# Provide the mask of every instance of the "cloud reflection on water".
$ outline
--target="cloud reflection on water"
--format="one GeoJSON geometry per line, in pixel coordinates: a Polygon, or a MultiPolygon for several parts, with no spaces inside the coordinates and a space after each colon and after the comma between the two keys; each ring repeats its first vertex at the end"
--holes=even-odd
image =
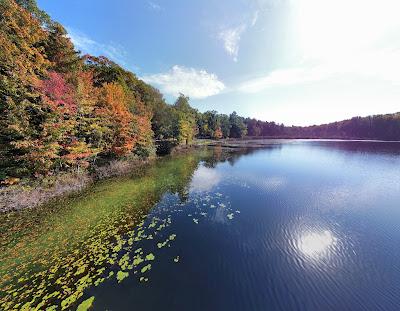
{"type": "Polygon", "coordinates": [[[204,166],[200,166],[195,172],[193,176],[192,181],[190,186],[190,190],[196,192],[204,192],[209,191],[221,181],[221,176],[219,172],[215,169],[211,168],[208,168],[204,166]]]}

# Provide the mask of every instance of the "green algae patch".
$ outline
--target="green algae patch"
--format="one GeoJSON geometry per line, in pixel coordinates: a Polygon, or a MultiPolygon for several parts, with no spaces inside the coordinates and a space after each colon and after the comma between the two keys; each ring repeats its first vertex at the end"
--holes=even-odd
{"type": "Polygon", "coordinates": [[[129,276],[129,272],[119,271],[117,273],[116,279],[117,277],[118,283],[119,283],[123,281],[123,280],[129,276]]]}
{"type": "Polygon", "coordinates": [[[149,254],[145,256],[147,257],[145,257],[147,261],[153,261],[155,258],[154,254],[152,253],[149,254]]]}
{"type": "Polygon", "coordinates": [[[95,297],[93,296],[85,300],[80,304],[76,310],[77,311],[86,311],[90,309],[88,308],[91,308],[93,304],[95,297]]]}
{"type": "Polygon", "coordinates": [[[144,273],[150,270],[151,270],[151,264],[148,264],[141,269],[141,273],[144,273]]]}

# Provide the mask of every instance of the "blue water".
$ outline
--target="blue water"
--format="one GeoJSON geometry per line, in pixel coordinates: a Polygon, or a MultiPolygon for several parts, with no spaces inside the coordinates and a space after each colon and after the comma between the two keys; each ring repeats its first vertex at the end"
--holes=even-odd
{"type": "Polygon", "coordinates": [[[336,311],[400,310],[400,143],[379,142],[278,140],[256,142],[265,146],[260,149],[226,149],[217,147],[164,158],[131,176],[102,181],[81,194],[44,207],[0,216],[0,310],[43,310],[52,306],[54,310],[75,310],[80,303],[89,298],[93,300],[92,310],[286,310],[336,311]]]}
{"type": "Polygon", "coordinates": [[[149,282],[141,283],[132,277],[122,283],[106,282],[88,293],[96,297],[95,310],[339,310],[400,310],[400,144],[375,142],[326,142],[283,141],[256,151],[238,152],[215,149],[212,157],[204,159],[195,171],[184,197],[168,192],[149,214],[172,214],[172,226],[167,229],[178,236],[173,245],[162,249],[158,255],[159,260],[149,273],[149,282]],[[170,259],[177,255],[181,255],[178,264],[170,259]],[[177,203],[181,210],[176,211],[177,203]]]}

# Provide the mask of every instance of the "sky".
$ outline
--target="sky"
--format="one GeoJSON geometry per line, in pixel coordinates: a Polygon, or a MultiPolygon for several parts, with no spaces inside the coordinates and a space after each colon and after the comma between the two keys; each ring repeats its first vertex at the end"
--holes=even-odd
{"type": "Polygon", "coordinates": [[[133,72],[141,79],[160,89],[169,103],[173,103],[180,92],[190,97],[192,106],[201,111],[213,110],[228,114],[235,110],[241,116],[293,125],[306,125],[319,124],[346,119],[353,117],[396,112],[400,112],[400,17],[400,1],[396,0],[176,0],[72,0],[66,1],[38,0],[38,5],[65,26],[76,47],[83,53],[106,56],[133,72]]]}

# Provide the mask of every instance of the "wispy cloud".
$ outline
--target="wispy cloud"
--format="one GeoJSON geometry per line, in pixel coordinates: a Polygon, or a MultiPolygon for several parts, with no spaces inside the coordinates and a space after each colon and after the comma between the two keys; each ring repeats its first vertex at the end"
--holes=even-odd
{"type": "Polygon", "coordinates": [[[158,87],[165,93],[175,96],[179,96],[179,93],[183,93],[191,98],[198,99],[204,98],[218,94],[226,88],[223,82],[219,80],[217,76],[204,70],[199,70],[182,66],[175,65],[168,72],[144,76],[142,78],[145,82],[156,85],[158,87]]]}
{"type": "Polygon", "coordinates": [[[69,37],[77,49],[86,55],[86,53],[94,55],[101,55],[105,56],[118,63],[122,65],[126,65],[127,52],[122,46],[114,43],[110,43],[106,44],[95,41],[85,34],[69,27],[66,27],[69,37]]]}
{"type": "Polygon", "coordinates": [[[237,24],[233,27],[228,27],[224,26],[220,28],[222,29],[218,34],[218,39],[222,41],[225,50],[229,56],[231,56],[234,62],[238,62],[238,56],[240,47],[240,43],[242,35],[249,29],[256,25],[259,18],[260,10],[256,9],[253,13],[247,14],[243,21],[237,24]]]}
{"type": "Polygon", "coordinates": [[[260,76],[243,82],[239,85],[238,90],[242,92],[249,93],[256,93],[268,88],[280,86],[286,86],[318,81],[328,77],[333,73],[327,72],[323,68],[317,67],[308,68],[304,67],[298,67],[296,68],[292,68],[278,69],[271,72],[263,76],[260,76]]]}
{"type": "Polygon", "coordinates": [[[232,57],[235,62],[237,62],[238,58],[239,49],[239,45],[242,33],[246,30],[246,26],[247,25],[243,24],[237,27],[224,29],[220,32],[218,37],[222,40],[225,49],[228,54],[232,57]]]}
{"type": "Polygon", "coordinates": [[[259,12],[257,9],[254,13],[253,17],[250,24],[252,28],[253,27],[256,25],[256,24],[258,20],[259,16],[259,12]]]}
{"type": "Polygon", "coordinates": [[[158,4],[154,2],[150,1],[148,1],[148,4],[151,9],[155,11],[159,11],[162,10],[162,7],[158,4]]]}
{"type": "Polygon", "coordinates": [[[357,56],[333,60],[315,65],[310,65],[304,64],[297,67],[277,69],[263,76],[258,77],[242,82],[237,89],[242,92],[249,93],[256,93],[268,88],[283,86],[297,85],[326,80],[333,78],[340,79],[340,77],[352,78],[366,78],[379,80],[398,85],[400,81],[400,48],[395,49],[378,49],[367,52],[361,53],[357,56]]]}

